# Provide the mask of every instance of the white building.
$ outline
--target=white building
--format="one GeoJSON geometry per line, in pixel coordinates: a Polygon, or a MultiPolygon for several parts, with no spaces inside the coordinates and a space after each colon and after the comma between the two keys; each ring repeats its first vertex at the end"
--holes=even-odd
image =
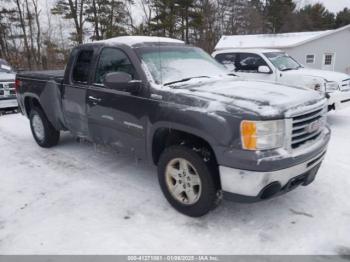
{"type": "Polygon", "coordinates": [[[242,49],[247,48],[267,48],[280,49],[286,52],[301,63],[308,67],[318,69],[322,69],[341,72],[350,74],[350,25],[334,30],[310,32],[278,34],[246,35],[223,36],[215,48],[217,50],[232,48],[238,48],[242,49]]]}

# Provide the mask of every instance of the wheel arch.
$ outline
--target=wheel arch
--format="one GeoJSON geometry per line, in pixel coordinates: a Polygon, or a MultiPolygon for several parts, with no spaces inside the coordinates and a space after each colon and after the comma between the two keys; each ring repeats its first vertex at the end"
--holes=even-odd
{"type": "Polygon", "coordinates": [[[58,108],[50,108],[49,103],[42,103],[43,101],[39,97],[34,94],[29,94],[24,97],[23,101],[25,114],[28,118],[30,117],[30,113],[33,108],[36,107],[40,108],[43,112],[52,125],[54,126],[56,130],[64,130],[65,128],[63,124],[62,125],[62,120],[55,114],[59,114],[61,112],[56,112],[54,111],[58,108]]]}
{"type": "Polygon", "coordinates": [[[31,112],[32,108],[37,107],[41,108],[42,109],[39,98],[34,95],[28,95],[24,97],[24,108],[26,116],[29,117],[31,112]]]}
{"type": "Polygon", "coordinates": [[[148,145],[149,151],[149,155],[152,156],[152,162],[157,166],[161,153],[168,147],[174,145],[179,145],[183,144],[190,145],[196,147],[204,147],[208,149],[216,162],[217,160],[216,154],[213,145],[215,144],[215,140],[210,136],[205,134],[201,131],[195,129],[172,124],[170,125],[164,124],[156,126],[151,133],[148,145]]]}

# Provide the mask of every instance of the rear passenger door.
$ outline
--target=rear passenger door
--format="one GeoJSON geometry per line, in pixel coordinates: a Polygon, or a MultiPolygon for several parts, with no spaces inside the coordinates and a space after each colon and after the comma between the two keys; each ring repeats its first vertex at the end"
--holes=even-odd
{"type": "Polygon", "coordinates": [[[72,57],[76,57],[70,72],[66,77],[65,83],[63,89],[62,100],[62,104],[64,115],[65,120],[67,128],[74,134],[80,137],[88,137],[88,124],[86,112],[86,97],[91,67],[93,60],[93,56],[94,52],[93,49],[86,48],[88,49],[77,49],[72,52],[77,52],[76,54],[72,53],[72,57]]]}
{"type": "Polygon", "coordinates": [[[125,152],[133,152],[140,156],[145,155],[145,104],[145,100],[141,94],[132,94],[127,92],[106,88],[103,84],[104,78],[108,73],[115,72],[122,72],[130,74],[133,80],[138,80],[140,79],[134,67],[126,53],[121,49],[114,47],[104,47],[101,52],[97,63],[96,70],[92,83],[89,88],[87,96],[88,110],[88,121],[90,135],[95,142],[111,145],[115,147],[120,151],[125,152]]]}

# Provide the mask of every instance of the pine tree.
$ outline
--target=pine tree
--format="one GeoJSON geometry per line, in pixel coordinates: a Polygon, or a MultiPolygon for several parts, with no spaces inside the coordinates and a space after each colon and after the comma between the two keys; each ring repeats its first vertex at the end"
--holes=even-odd
{"type": "Polygon", "coordinates": [[[195,31],[196,38],[194,44],[200,47],[209,52],[212,52],[221,35],[219,34],[220,30],[220,25],[218,22],[219,18],[217,2],[216,4],[215,1],[207,0],[198,0],[198,12],[200,15],[199,27],[195,31]]]}
{"type": "Polygon", "coordinates": [[[335,28],[335,18],[334,14],[330,12],[326,9],[324,5],[318,3],[313,5],[308,5],[301,9],[299,11],[297,15],[300,26],[299,30],[302,31],[314,31],[331,29],[335,28]]]}
{"type": "Polygon", "coordinates": [[[158,36],[175,37],[179,31],[179,18],[177,14],[178,10],[178,7],[176,2],[172,0],[154,0],[150,2],[155,14],[151,22],[151,31],[158,36]]]}
{"type": "Polygon", "coordinates": [[[269,28],[272,33],[278,33],[285,32],[289,31],[288,26],[289,20],[293,17],[295,9],[296,9],[296,4],[292,1],[294,0],[267,0],[266,3],[266,15],[269,28]]]}
{"type": "Polygon", "coordinates": [[[264,14],[265,10],[263,3],[259,1],[261,0],[251,0],[246,8],[245,14],[246,26],[245,31],[246,29],[246,34],[257,34],[264,33],[267,31],[266,26],[266,19],[264,14]]]}
{"type": "Polygon", "coordinates": [[[198,10],[199,7],[196,1],[197,0],[175,0],[175,2],[177,6],[178,15],[181,22],[180,30],[181,32],[181,37],[186,43],[190,43],[190,33],[191,29],[194,29],[199,27],[201,23],[202,19],[200,12],[198,10]]]}
{"type": "Polygon", "coordinates": [[[346,8],[343,9],[343,10],[338,13],[335,21],[335,25],[337,28],[345,26],[350,24],[350,9],[346,8]]]}
{"type": "Polygon", "coordinates": [[[87,16],[86,21],[92,24],[93,29],[93,33],[92,40],[98,40],[126,34],[127,30],[128,18],[127,11],[125,7],[126,2],[118,0],[88,0],[87,4],[86,15],[87,16]]]}

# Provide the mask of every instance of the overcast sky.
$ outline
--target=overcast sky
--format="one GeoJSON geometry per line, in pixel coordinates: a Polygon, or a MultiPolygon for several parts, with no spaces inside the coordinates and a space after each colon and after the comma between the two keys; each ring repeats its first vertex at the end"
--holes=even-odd
{"type": "Polygon", "coordinates": [[[297,0],[294,2],[298,2],[302,4],[315,3],[319,2],[324,4],[329,10],[333,12],[337,12],[344,9],[346,7],[348,7],[350,10],[350,0],[297,0]]]}
{"type": "MultiPolygon", "coordinates": [[[[311,4],[319,2],[323,3],[331,12],[337,12],[344,9],[346,7],[350,8],[350,0],[293,0],[297,3],[298,7],[301,7],[306,4],[311,4]]],[[[41,20],[43,21],[43,27],[45,30],[45,24],[47,23],[47,19],[45,15],[47,7],[46,3],[48,3],[49,7],[51,8],[54,2],[58,1],[56,0],[38,0],[41,2],[42,12],[41,20]]],[[[136,0],[137,7],[133,9],[133,15],[135,22],[142,22],[142,17],[143,13],[141,8],[139,4],[140,0],[136,0]]],[[[65,30],[68,38],[68,31],[70,31],[74,29],[73,24],[67,21],[64,21],[66,28],[71,30],[65,30]]],[[[52,17],[53,21],[52,20],[53,24],[61,17],[57,16],[54,16],[52,17]]]]}

